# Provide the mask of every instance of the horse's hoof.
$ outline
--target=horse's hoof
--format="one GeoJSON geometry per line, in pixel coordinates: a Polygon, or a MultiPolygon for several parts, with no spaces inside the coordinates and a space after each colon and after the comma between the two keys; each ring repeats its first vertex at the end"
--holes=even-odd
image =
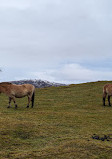
{"type": "Polygon", "coordinates": [[[28,108],[29,108],[29,106],[25,107],[28,108]]]}
{"type": "Polygon", "coordinates": [[[9,108],[10,108],[10,106],[6,107],[9,108]]]}
{"type": "Polygon", "coordinates": [[[15,105],[15,109],[17,109],[17,107],[19,106],[15,105]]]}

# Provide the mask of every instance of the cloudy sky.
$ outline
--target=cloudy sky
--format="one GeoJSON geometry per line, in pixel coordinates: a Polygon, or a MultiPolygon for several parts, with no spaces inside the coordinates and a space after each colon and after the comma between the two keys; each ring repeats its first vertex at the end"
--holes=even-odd
{"type": "Polygon", "coordinates": [[[112,0],[0,0],[0,68],[3,70],[0,73],[0,81],[8,81],[24,79],[38,79],[47,80],[52,82],[69,83],[79,83],[102,80],[112,80],[112,0]]]}

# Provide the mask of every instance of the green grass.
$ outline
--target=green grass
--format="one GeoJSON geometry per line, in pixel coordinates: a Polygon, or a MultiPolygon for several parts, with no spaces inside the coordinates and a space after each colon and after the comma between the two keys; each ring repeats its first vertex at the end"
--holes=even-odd
{"type": "Polygon", "coordinates": [[[35,104],[34,108],[26,109],[27,102],[27,98],[17,99],[18,107],[17,111],[14,108],[14,104],[9,110],[7,107],[8,102],[8,98],[4,95],[0,95],[0,159],[58,159],[64,158],[65,159],[112,159],[112,140],[108,141],[95,140],[91,138],[93,134],[97,134],[101,136],[110,134],[112,138],[112,107],[102,107],[102,86],[108,82],[93,82],[91,83],[81,84],[59,87],[53,87],[40,89],[36,89],[35,104]]]}

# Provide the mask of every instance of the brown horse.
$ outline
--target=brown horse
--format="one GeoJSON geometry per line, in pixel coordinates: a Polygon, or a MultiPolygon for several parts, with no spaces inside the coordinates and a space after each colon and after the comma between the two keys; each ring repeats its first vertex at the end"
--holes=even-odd
{"type": "Polygon", "coordinates": [[[27,108],[29,108],[30,101],[32,101],[32,109],[34,105],[34,101],[35,87],[33,85],[29,84],[18,85],[7,82],[3,82],[1,83],[0,84],[0,93],[2,93],[6,94],[9,98],[9,103],[8,108],[10,108],[11,101],[12,99],[15,105],[15,108],[17,108],[17,104],[16,103],[15,98],[21,98],[26,96],[28,97],[28,101],[27,108]]]}
{"type": "Polygon", "coordinates": [[[108,105],[111,106],[110,100],[110,96],[112,96],[112,84],[106,84],[105,86],[104,84],[103,91],[103,106],[105,106],[105,101],[107,94],[108,96],[108,105]]]}

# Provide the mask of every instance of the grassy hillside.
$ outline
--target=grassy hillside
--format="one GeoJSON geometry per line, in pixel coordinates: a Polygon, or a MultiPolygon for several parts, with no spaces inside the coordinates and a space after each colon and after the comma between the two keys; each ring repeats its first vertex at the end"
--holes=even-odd
{"type": "Polygon", "coordinates": [[[26,110],[27,98],[17,99],[18,107],[16,111],[13,104],[10,109],[7,109],[8,99],[5,95],[0,95],[0,158],[3,159],[41,159],[88,159],[112,159],[112,107],[102,107],[102,86],[108,82],[95,82],[83,84],[58,87],[53,87],[40,89],[36,89],[35,107],[27,109],[26,110]],[[101,137],[105,135],[109,135],[110,137],[109,141],[106,140],[104,141],[92,139],[93,134],[99,135],[101,137]]]}

